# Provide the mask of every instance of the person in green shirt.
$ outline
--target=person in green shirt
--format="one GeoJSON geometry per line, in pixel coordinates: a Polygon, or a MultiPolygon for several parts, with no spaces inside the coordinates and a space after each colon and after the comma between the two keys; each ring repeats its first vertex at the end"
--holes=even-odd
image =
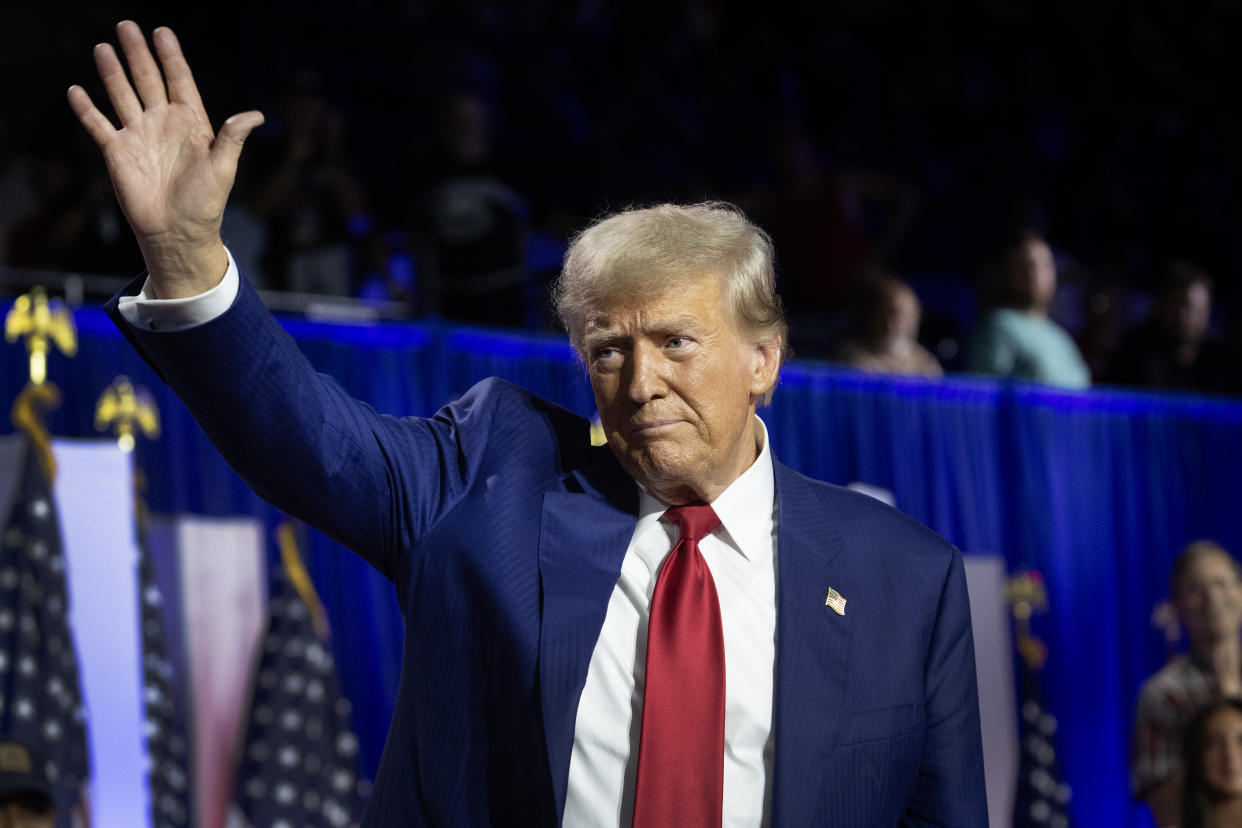
{"type": "Polygon", "coordinates": [[[984,317],[971,342],[967,366],[971,372],[1001,377],[1008,377],[1068,388],[1084,388],[1090,386],[1090,372],[1075,342],[1063,328],[1049,317],[1048,311],[1056,292],[1056,268],[1051,249],[1041,235],[1027,231],[1008,249],[1003,260],[1002,303],[984,317]]]}

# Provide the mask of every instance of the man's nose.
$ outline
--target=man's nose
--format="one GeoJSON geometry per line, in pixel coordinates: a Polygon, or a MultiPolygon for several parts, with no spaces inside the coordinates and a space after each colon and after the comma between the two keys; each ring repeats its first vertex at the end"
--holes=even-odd
{"type": "Polygon", "coordinates": [[[628,395],[632,402],[640,405],[663,396],[667,389],[663,374],[664,361],[657,349],[645,343],[641,343],[634,347],[629,364],[628,395]]]}

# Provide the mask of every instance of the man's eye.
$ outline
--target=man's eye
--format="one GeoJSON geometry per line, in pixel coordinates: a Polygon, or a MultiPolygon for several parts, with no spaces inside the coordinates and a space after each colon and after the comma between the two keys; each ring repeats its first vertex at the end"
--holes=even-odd
{"type": "Polygon", "coordinates": [[[667,341],[667,346],[673,348],[682,348],[689,344],[689,340],[684,337],[670,337],[667,341]]]}

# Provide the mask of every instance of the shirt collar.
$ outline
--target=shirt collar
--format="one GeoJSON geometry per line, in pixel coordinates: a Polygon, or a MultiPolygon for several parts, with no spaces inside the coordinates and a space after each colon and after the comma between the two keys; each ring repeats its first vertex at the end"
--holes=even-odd
{"type": "MultiPolygon", "coordinates": [[[[748,560],[760,560],[771,553],[775,498],[774,471],[767,430],[762,419],[755,417],[762,443],[760,452],[753,464],[710,504],[717,515],[727,536],[726,540],[748,560]]],[[[637,484],[639,492],[639,529],[657,522],[669,506],[649,493],[641,484],[637,484]]]]}

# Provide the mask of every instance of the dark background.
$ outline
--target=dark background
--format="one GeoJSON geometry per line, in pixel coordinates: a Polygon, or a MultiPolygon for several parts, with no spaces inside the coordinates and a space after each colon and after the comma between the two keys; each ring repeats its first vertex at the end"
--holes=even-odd
{"type": "MultiPolygon", "coordinates": [[[[457,94],[471,94],[486,107],[492,140],[488,169],[528,200],[532,230],[551,247],[542,269],[555,270],[558,243],[605,210],[651,201],[725,198],[741,205],[775,235],[783,280],[798,296],[798,240],[780,211],[797,185],[816,175],[834,200],[822,213],[849,259],[829,264],[842,270],[877,260],[917,283],[934,324],[969,325],[970,295],[1000,236],[1019,225],[1042,229],[1056,249],[1062,277],[1084,304],[1054,313],[1077,334],[1090,324],[1090,296],[1120,290],[1129,324],[1141,318],[1150,291],[1169,259],[1188,259],[1216,279],[1218,333],[1227,327],[1238,300],[1241,124],[1236,100],[1242,3],[1156,4],[976,1],[920,5],[868,0],[814,4],[700,0],[696,2],[295,2],[278,0],[246,6],[231,1],[207,5],[128,2],[11,4],[0,32],[0,175],[22,156],[63,158],[77,186],[101,188],[102,163],[63,101],[66,87],[81,82],[103,103],[89,53],[125,17],[177,30],[216,124],[235,111],[259,107],[269,119],[249,144],[238,188],[260,180],[282,144],[284,102],[291,87],[309,88],[343,123],[343,160],[358,183],[367,220],[378,232],[405,228],[410,202],[446,163],[436,148],[446,105],[457,94]],[[892,234],[896,201],[909,196],[911,220],[892,234]]],[[[141,267],[131,238],[112,229],[115,245],[85,257],[45,252],[11,264],[129,275],[141,267]]],[[[793,314],[835,311],[843,292],[796,302],[793,314]]]]}
{"type": "Polygon", "coordinates": [[[34,3],[10,6],[0,36],[0,156],[86,143],[63,100],[69,83],[82,82],[99,95],[89,51],[124,17],[177,29],[214,121],[250,106],[267,111],[271,131],[282,86],[301,67],[317,70],[323,94],[345,113],[351,156],[376,203],[388,206],[393,170],[415,164],[435,126],[437,106],[451,91],[477,91],[493,106],[497,148],[515,164],[542,217],[564,212],[575,227],[604,209],[658,199],[743,198],[777,186],[774,158],[782,131],[794,123],[809,136],[820,162],[830,169],[864,168],[903,177],[924,194],[919,217],[897,260],[913,270],[952,274],[966,272],[998,213],[1022,210],[1044,225],[1055,242],[1093,265],[1121,267],[1139,277],[1164,255],[1189,255],[1227,283],[1242,263],[1233,233],[1240,217],[1237,85],[1242,8],[1235,1],[1172,5],[985,2],[952,4],[951,10],[859,1],[813,5],[750,2],[578,3],[271,2],[262,4],[34,3]]]}

